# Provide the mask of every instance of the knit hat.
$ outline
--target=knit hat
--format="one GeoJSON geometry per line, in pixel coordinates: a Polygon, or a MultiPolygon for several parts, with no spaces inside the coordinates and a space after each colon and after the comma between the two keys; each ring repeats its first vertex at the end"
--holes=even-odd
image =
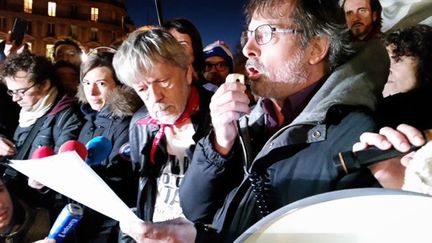
{"type": "Polygon", "coordinates": [[[229,47],[225,42],[218,40],[206,46],[203,51],[204,51],[204,58],[206,59],[210,57],[217,56],[223,58],[227,64],[231,73],[232,73],[234,68],[233,63],[233,55],[229,47]]]}

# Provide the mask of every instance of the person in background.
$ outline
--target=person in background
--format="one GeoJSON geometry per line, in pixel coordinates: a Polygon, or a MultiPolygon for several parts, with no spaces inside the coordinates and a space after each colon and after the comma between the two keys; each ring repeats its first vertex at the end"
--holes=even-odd
{"type": "Polygon", "coordinates": [[[338,1],[251,0],[246,7],[248,23],[248,29],[242,33],[243,54],[248,57],[246,68],[249,74],[252,92],[261,97],[256,106],[251,111],[248,96],[244,93],[246,86],[240,83],[223,83],[212,97],[210,109],[213,128],[211,133],[198,142],[190,165],[180,186],[180,203],[186,218],[195,223],[177,220],[155,224],[139,222],[120,222],[120,228],[140,242],[150,238],[157,240],[175,240],[187,242],[230,242],[252,225],[270,213],[292,202],[317,194],[347,188],[379,186],[369,169],[363,169],[349,176],[340,175],[334,165],[338,152],[348,150],[361,133],[374,130],[376,125],[372,114],[388,74],[388,55],[379,41],[365,42],[355,46],[364,46],[353,56],[352,46],[338,1]],[[250,138],[250,144],[238,142],[239,131],[250,138]],[[250,152],[244,155],[243,149],[250,152]],[[375,65],[366,66],[366,62],[375,65]]]}
{"type": "Polygon", "coordinates": [[[233,62],[233,56],[231,51],[227,44],[222,41],[218,40],[208,45],[204,48],[205,64],[205,70],[204,75],[205,79],[209,81],[218,87],[224,82],[229,73],[232,73],[234,69],[233,62]]]}
{"type": "Polygon", "coordinates": [[[423,130],[431,127],[432,121],[431,117],[428,113],[429,105],[432,101],[432,72],[432,45],[432,26],[418,24],[410,27],[387,34],[384,38],[384,42],[390,59],[390,72],[382,93],[384,98],[379,104],[376,112],[378,125],[380,127],[389,126],[395,128],[402,123],[409,124],[421,130],[423,130]]]}
{"type": "MultiPolygon", "coordinates": [[[[0,76],[2,80],[7,87],[7,92],[16,103],[21,107],[19,115],[18,126],[15,130],[13,140],[0,136],[0,157],[18,159],[22,160],[29,159],[35,150],[41,146],[45,146],[50,148],[57,152],[62,144],[67,141],[77,139],[82,124],[73,101],[69,97],[63,96],[59,90],[52,63],[44,57],[35,55],[28,52],[25,52],[9,57],[2,67],[0,76]]],[[[27,178],[8,167],[5,171],[4,180],[11,180],[9,184],[9,190],[16,195],[24,200],[32,206],[43,206],[49,208],[52,202],[46,198],[41,196],[39,192],[32,189],[27,186],[27,178]]]]}
{"type": "MultiPolygon", "coordinates": [[[[132,161],[140,164],[139,187],[136,213],[143,221],[158,222],[183,216],[183,212],[180,206],[178,195],[179,186],[185,173],[190,165],[191,157],[197,141],[208,133],[210,128],[210,120],[208,106],[211,96],[208,91],[193,82],[193,71],[191,63],[185,50],[174,36],[162,29],[155,28],[144,32],[134,32],[121,45],[114,58],[114,66],[121,81],[134,89],[144,102],[148,112],[146,116],[132,124],[130,131],[131,155],[132,161]]],[[[124,237],[124,241],[131,240],[124,237]]]]}
{"type": "MultiPolygon", "coordinates": [[[[78,88],[77,96],[81,104],[81,110],[84,115],[85,122],[79,134],[78,141],[86,145],[93,137],[102,136],[111,141],[113,149],[107,158],[101,161],[92,161],[91,167],[113,190],[127,205],[132,206],[136,201],[137,181],[135,180],[137,166],[133,165],[127,152],[129,148],[129,124],[133,113],[143,104],[139,98],[131,88],[122,85],[119,81],[112,65],[112,61],[114,54],[110,52],[100,52],[89,55],[85,62],[82,63],[80,77],[81,82],[78,88]]],[[[117,222],[95,211],[85,207],[84,215],[75,232],[75,238],[81,242],[117,242],[118,232],[117,222]]],[[[33,182],[31,186],[39,190],[43,185],[33,182]]]]}
{"type": "Polygon", "coordinates": [[[79,78],[80,67],[78,67],[75,65],[71,63],[66,61],[60,60],[61,61],[57,61],[54,65],[55,73],[59,82],[61,88],[63,92],[67,95],[71,97],[73,97],[76,95],[78,87],[80,83],[79,78]]]}
{"type": "Polygon", "coordinates": [[[345,17],[346,23],[354,39],[359,41],[372,39],[381,37],[382,18],[381,17],[382,7],[379,0],[343,0],[342,3],[342,7],[345,13],[345,17]]]}
{"type": "Polygon", "coordinates": [[[50,229],[50,224],[48,212],[42,209],[35,209],[30,207],[23,201],[10,194],[6,184],[2,177],[0,177],[0,242],[14,243],[25,242],[32,242],[47,236],[50,229]]]}
{"type": "Polygon", "coordinates": [[[82,61],[81,57],[82,53],[82,49],[80,47],[74,40],[70,39],[61,39],[63,40],[59,40],[54,44],[53,53],[54,62],[57,62],[61,60],[66,61],[75,65],[78,67],[80,66],[82,61]]]}
{"type": "Polygon", "coordinates": [[[166,21],[163,25],[177,40],[185,49],[193,68],[194,74],[194,80],[198,82],[203,82],[203,74],[205,66],[204,62],[204,58],[203,47],[201,36],[198,30],[193,23],[186,19],[182,18],[177,18],[172,20],[166,21]]]}

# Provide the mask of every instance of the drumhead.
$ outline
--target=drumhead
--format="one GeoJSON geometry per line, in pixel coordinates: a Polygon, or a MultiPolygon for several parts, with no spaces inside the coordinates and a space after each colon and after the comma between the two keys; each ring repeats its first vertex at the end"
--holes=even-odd
{"type": "Polygon", "coordinates": [[[288,205],[274,212],[261,220],[251,227],[238,238],[235,242],[293,242],[300,243],[323,242],[336,243],[375,242],[379,243],[386,242],[432,242],[432,235],[428,234],[431,227],[429,222],[432,218],[432,197],[422,194],[402,191],[377,188],[370,188],[366,189],[354,189],[337,191],[321,194],[303,199],[288,205]]]}

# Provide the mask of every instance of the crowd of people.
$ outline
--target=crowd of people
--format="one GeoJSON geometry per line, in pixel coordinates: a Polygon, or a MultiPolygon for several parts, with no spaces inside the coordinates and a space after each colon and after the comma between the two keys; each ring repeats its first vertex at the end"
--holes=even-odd
{"type": "Polygon", "coordinates": [[[421,146],[427,143],[421,132],[432,124],[429,116],[424,114],[431,90],[432,48],[432,26],[417,24],[389,33],[382,33],[381,5],[378,0],[312,1],[273,0],[249,0],[245,7],[247,28],[241,35],[247,82],[225,82],[227,76],[235,71],[233,53],[225,42],[218,40],[204,47],[198,30],[188,19],[180,18],[167,21],[161,26],[147,26],[130,33],[120,45],[92,50],[84,61],[80,56],[85,52],[75,41],[68,39],[58,41],[54,46],[53,61],[14,44],[9,38],[2,44],[9,52],[3,52],[0,69],[2,114],[0,122],[0,158],[2,162],[0,187],[0,242],[54,242],[44,238],[60,210],[72,200],[19,173],[7,165],[7,159],[29,159],[39,147],[48,147],[56,153],[65,141],[76,140],[84,144],[99,135],[111,140],[113,149],[106,159],[90,166],[134,212],[142,221],[115,221],[85,206],[82,221],[65,242],[143,242],[147,240],[181,242],[231,242],[255,223],[283,206],[310,196],[343,189],[377,187],[402,189],[405,171],[415,152],[404,155],[414,146],[421,146]],[[364,150],[372,146],[385,150],[395,148],[405,154],[346,174],[341,174],[334,165],[339,152],[364,150]]]}

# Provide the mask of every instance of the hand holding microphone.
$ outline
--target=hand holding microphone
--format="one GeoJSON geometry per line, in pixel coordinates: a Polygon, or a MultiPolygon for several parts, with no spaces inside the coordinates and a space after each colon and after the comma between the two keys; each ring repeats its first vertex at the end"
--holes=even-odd
{"type": "Polygon", "coordinates": [[[245,94],[246,86],[238,84],[235,82],[244,80],[243,76],[239,74],[232,74],[227,77],[226,82],[220,86],[211,99],[210,107],[210,111],[215,137],[215,148],[221,155],[227,155],[230,151],[237,138],[237,122],[242,114],[250,112],[249,99],[247,95],[245,94]]]}
{"type": "Polygon", "coordinates": [[[377,134],[369,133],[364,136],[362,135],[364,141],[361,142],[368,144],[374,144],[378,145],[383,141],[398,148],[402,144],[406,144],[408,141],[411,145],[411,148],[404,152],[401,152],[401,148],[396,149],[392,148],[385,150],[374,147],[367,148],[367,149],[355,152],[350,151],[340,152],[337,156],[335,166],[338,171],[344,174],[347,174],[353,172],[362,168],[370,166],[382,161],[397,157],[419,149],[425,142],[420,140],[424,140],[428,141],[432,140],[432,129],[421,132],[411,126],[405,125],[400,125],[397,130],[388,127],[381,129],[381,134],[377,134]]]}

